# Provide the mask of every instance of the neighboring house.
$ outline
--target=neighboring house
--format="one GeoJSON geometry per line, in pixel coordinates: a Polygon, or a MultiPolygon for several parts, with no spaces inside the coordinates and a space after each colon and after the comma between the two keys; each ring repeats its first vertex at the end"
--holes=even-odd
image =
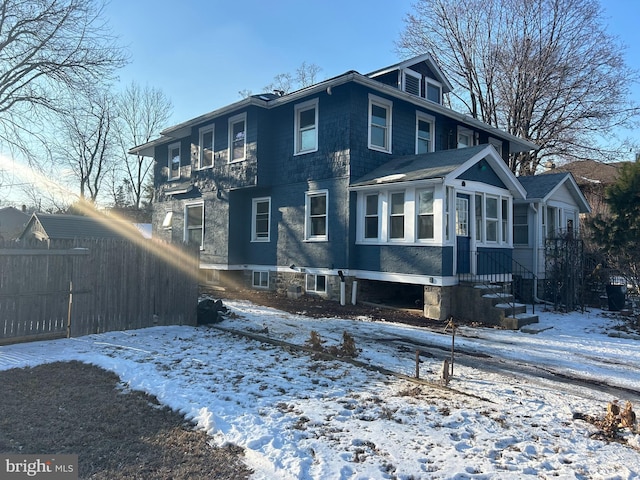
{"type": "Polygon", "coordinates": [[[138,236],[143,236],[140,232],[130,224],[105,217],[94,218],[94,217],[60,214],[54,214],[34,213],[20,235],[18,240],[25,240],[34,239],[43,241],[56,240],[66,240],[96,238],[121,238],[133,233],[138,236]]]}
{"type": "Polygon", "coordinates": [[[582,160],[568,163],[554,168],[549,173],[567,172],[572,174],[577,184],[588,201],[594,214],[605,214],[609,211],[605,201],[607,188],[616,182],[619,175],[620,169],[626,162],[603,163],[591,160],[582,160]]]}
{"type": "Polygon", "coordinates": [[[17,239],[20,234],[23,230],[30,217],[24,212],[13,207],[0,208],[0,240],[10,241],[17,239]]]}
{"type": "Polygon", "coordinates": [[[509,154],[534,150],[538,146],[443,106],[442,97],[452,88],[430,55],[423,55],[366,75],[352,71],[286,95],[263,94],[250,97],[164,130],[159,138],[129,150],[155,159],[154,237],[179,242],[196,242],[201,248],[201,267],[210,281],[240,283],[258,288],[286,290],[291,286],[335,299],[368,298],[408,297],[424,303],[424,315],[442,320],[458,313],[455,293],[462,273],[483,276],[476,257],[484,252],[498,253],[509,261],[502,268],[508,275],[513,251],[513,201],[527,201],[527,191],[504,163],[509,154]]]}
{"type": "Polygon", "coordinates": [[[542,294],[538,295],[538,289],[547,276],[547,250],[549,240],[570,240],[578,237],[580,226],[580,215],[590,213],[590,206],[571,173],[560,172],[541,175],[517,177],[527,193],[526,199],[514,200],[513,231],[514,260],[536,274],[539,281],[533,285],[533,298],[543,298],[542,294]]]}

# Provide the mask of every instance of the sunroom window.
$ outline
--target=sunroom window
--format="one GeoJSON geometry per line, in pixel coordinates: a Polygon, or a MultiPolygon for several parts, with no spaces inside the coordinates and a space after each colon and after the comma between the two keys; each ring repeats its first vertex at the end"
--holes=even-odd
{"type": "Polygon", "coordinates": [[[434,190],[432,189],[427,190],[419,191],[417,195],[418,204],[417,209],[417,233],[418,239],[434,239],[434,190]]]}

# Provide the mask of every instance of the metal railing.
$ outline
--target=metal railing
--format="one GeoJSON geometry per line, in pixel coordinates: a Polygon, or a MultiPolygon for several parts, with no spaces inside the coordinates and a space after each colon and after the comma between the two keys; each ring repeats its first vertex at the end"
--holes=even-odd
{"type": "Polygon", "coordinates": [[[516,303],[531,305],[533,314],[535,311],[535,291],[534,286],[538,280],[537,276],[527,268],[512,258],[511,251],[507,252],[495,250],[482,250],[469,252],[471,261],[475,268],[475,273],[461,273],[457,275],[461,282],[467,282],[481,285],[488,289],[512,298],[509,302],[514,312],[516,303]]]}

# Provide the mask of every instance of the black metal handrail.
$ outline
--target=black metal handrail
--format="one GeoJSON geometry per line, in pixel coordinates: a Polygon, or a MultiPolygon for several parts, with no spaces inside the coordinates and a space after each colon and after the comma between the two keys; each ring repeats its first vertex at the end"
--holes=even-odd
{"type": "Polygon", "coordinates": [[[512,307],[514,313],[516,300],[523,304],[532,306],[532,313],[535,313],[535,291],[534,286],[538,280],[537,276],[530,270],[512,258],[511,253],[494,250],[470,251],[472,263],[476,266],[476,273],[462,273],[457,275],[460,281],[479,284],[489,289],[511,296],[514,301],[508,302],[512,307]],[[531,289],[527,288],[530,284],[531,289]]]}

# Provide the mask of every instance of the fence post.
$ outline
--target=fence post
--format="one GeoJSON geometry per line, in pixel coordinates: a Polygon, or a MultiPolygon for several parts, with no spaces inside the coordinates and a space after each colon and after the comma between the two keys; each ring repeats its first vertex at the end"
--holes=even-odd
{"type": "Polygon", "coordinates": [[[68,312],[67,321],[67,338],[70,338],[71,322],[72,309],[73,297],[73,283],[70,279],[69,294],[68,312]]]}

